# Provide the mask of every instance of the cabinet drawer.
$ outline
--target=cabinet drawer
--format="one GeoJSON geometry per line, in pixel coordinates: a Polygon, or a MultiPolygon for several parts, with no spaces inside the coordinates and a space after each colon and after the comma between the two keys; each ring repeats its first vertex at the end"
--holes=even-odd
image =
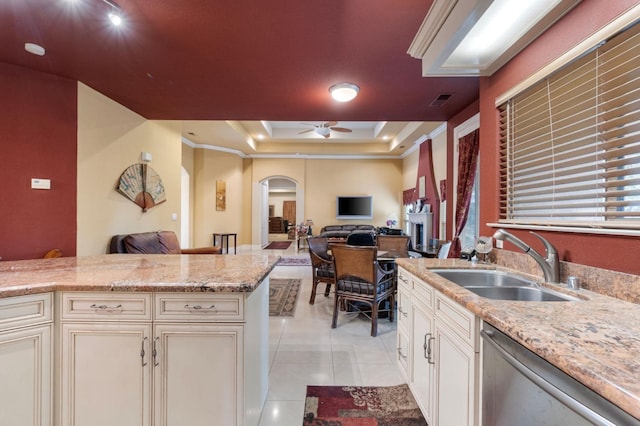
{"type": "Polygon", "coordinates": [[[398,327],[404,329],[404,331],[409,331],[408,325],[410,309],[410,291],[399,285],[397,295],[397,317],[398,327]]]}
{"type": "Polygon", "coordinates": [[[62,292],[60,299],[60,305],[61,318],[64,320],[73,320],[96,319],[101,321],[138,320],[150,321],[152,312],[151,307],[151,295],[147,293],[94,293],[72,292],[62,292]]]}
{"type": "Polygon", "coordinates": [[[52,293],[43,293],[41,294],[11,297],[0,299],[0,330],[4,330],[52,321],[52,293]]]}
{"type": "Polygon", "coordinates": [[[434,307],[434,289],[429,285],[417,279],[412,281],[412,297],[417,300],[430,310],[433,311],[434,307]]]}
{"type": "Polygon", "coordinates": [[[409,340],[406,334],[402,331],[398,329],[397,338],[397,349],[396,358],[402,374],[404,378],[408,381],[409,377],[409,357],[410,347],[409,340]]]}
{"type": "Polygon", "coordinates": [[[479,345],[478,339],[479,333],[479,321],[475,315],[447,297],[436,291],[435,304],[435,314],[438,319],[441,319],[444,324],[474,349],[474,351],[478,351],[479,345]]]}
{"type": "Polygon", "coordinates": [[[244,295],[239,293],[233,294],[218,294],[216,295],[208,294],[179,293],[181,294],[155,294],[155,321],[202,321],[206,322],[211,321],[239,322],[244,321],[244,295]]]}

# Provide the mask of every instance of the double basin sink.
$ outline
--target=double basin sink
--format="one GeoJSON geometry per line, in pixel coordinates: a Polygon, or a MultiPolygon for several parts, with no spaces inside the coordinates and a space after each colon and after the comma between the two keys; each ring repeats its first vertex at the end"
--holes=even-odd
{"type": "Polygon", "coordinates": [[[479,296],[491,299],[517,301],[545,302],[566,301],[577,301],[578,299],[573,297],[541,286],[534,281],[512,273],[494,270],[443,269],[434,269],[429,271],[438,275],[463,287],[479,296]]]}

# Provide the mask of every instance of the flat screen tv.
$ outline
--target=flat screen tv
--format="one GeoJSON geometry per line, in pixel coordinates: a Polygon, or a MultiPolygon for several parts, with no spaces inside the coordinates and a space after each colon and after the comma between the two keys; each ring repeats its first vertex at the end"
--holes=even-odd
{"type": "Polygon", "coordinates": [[[372,196],[336,196],[336,219],[373,219],[373,209],[372,196]]]}

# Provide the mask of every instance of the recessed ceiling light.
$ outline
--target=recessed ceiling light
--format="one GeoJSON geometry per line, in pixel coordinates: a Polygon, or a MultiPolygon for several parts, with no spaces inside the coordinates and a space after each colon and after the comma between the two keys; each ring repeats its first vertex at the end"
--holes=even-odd
{"type": "Polygon", "coordinates": [[[43,56],[45,55],[45,51],[44,47],[34,43],[25,43],[25,50],[28,52],[38,56],[43,56]]]}
{"type": "Polygon", "coordinates": [[[262,134],[258,134],[257,137],[259,140],[262,140],[266,137],[262,134]]]}
{"type": "Polygon", "coordinates": [[[115,12],[110,12],[108,15],[109,19],[114,26],[120,26],[122,23],[122,18],[120,14],[115,12]]]}
{"type": "Polygon", "coordinates": [[[333,99],[339,102],[348,102],[354,99],[357,95],[360,89],[358,85],[351,83],[339,83],[330,87],[329,90],[333,99]]]}

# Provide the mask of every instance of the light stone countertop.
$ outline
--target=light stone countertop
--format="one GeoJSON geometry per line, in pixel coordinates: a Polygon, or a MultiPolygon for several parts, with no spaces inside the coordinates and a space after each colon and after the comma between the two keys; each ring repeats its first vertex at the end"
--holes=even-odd
{"type": "Polygon", "coordinates": [[[137,292],[252,292],[268,275],[279,260],[280,256],[259,254],[221,255],[154,255],[111,254],[95,256],[59,258],[0,262],[0,298],[53,291],[114,291],[137,292]]]}
{"type": "MultiPolygon", "coordinates": [[[[579,297],[581,301],[561,302],[525,302],[494,300],[481,297],[429,271],[435,268],[474,268],[470,262],[450,259],[398,259],[397,264],[443,293],[529,349],[640,420],[640,305],[585,290],[571,291],[559,286],[544,284],[552,289],[579,297]]],[[[496,269],[495,265],[478,265],[474,267],[496,269]]],[[[522,272],[510,270],[526,277],[522,272]]],[[[497,269],[508,270],[499,266],[497,269]]]]}

